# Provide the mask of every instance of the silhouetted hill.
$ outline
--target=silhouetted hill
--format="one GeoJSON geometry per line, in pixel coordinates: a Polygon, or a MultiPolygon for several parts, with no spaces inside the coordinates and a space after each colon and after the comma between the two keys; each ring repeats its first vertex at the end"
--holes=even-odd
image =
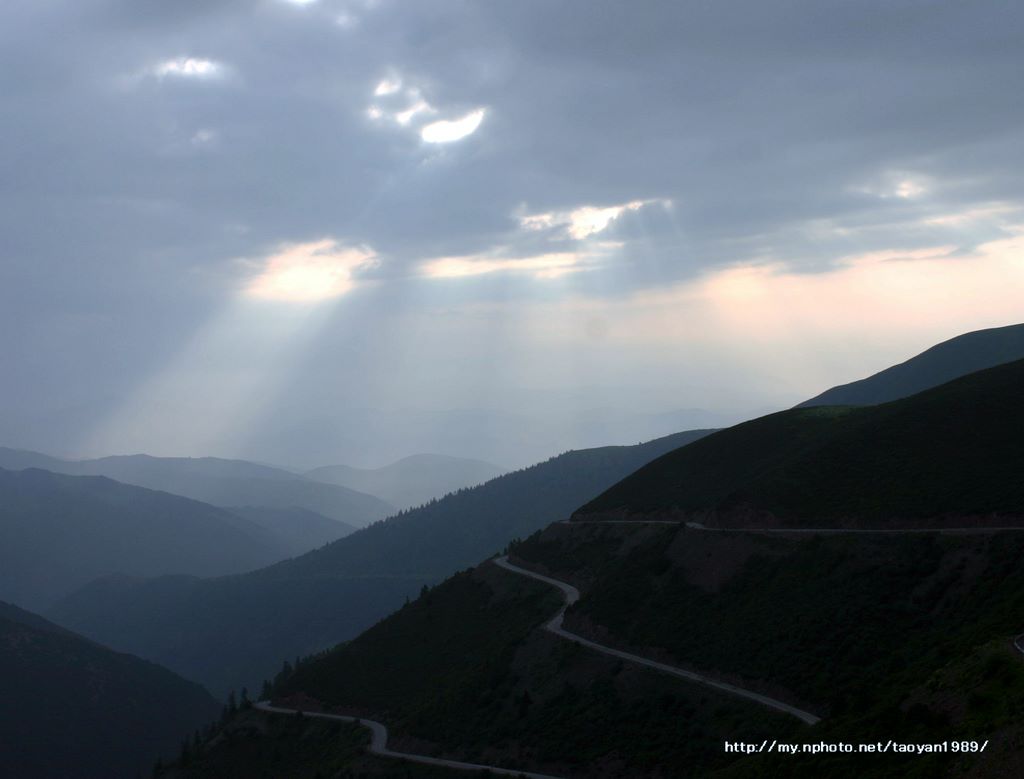
{"type": "Polygon", "coordinates": [[[767,416],[725,430],[657,459],[577,510],[574,518],[666,516],[727,524],[785,523],[794,525],[907,524],[1024,524],[1024,403],[1024,364],[1022,360],[971,374],[911,397],[878,406],[795,409],[767,416]]]}
{"type": "Polygon", "coordinates": [[[119,483],[104,477],[69,476],[36,469],[12,472],[0,468],[0,597],[32,608],[44,607],[96,577],[116,572],[150,576],[171,573],[188,573],[207,576],[253,569],[284,557],[278,542],[265,536],[267,531],[223,510],[186,498],[119,483]]]}
{"type": "Polygon", "coordinates": [[[216,692],[253,683],[274,672],[282,659],[317,651],[358,634],[418,591],[423,584],[436,581],[501,549],[510,541],[567,516],[574,507],[658,455],[706,435],[710,431],[689,431],[635,446],[621,446],[569,452],[532,467],[513,472],[378,523],[306,555],[248,574],[204,581],[176,578],[140,582],[119,578],[96,583],[65,600],[49,613],[59,622],[113,646],[160,662],[188,677],[201,680],[216,692]]]}
{"type": "Polygon", "coordinates": [[[176,757],[181,741],[216,718],[220,706],[203,688],[151,663],[107,649],[9,604],[0,603],[0,775],[7,777],[70,779],[106,777],[132,779],[147,774],[158,757],[176,757]]]}
{"type": "Polygon", "coordinates": [[[124,483],[172,493],[222,507],[253,506],[272,508],[303,508],[353,526],[363,526],[392,512],[393,507],[377,498],[341,486],[314,481],[281,469],[249,462],[208,457],[197,458],[154,457],[146,455],[115,456],[91,460],[69,461],[25,451],[0,448],[0,467],[15,470],[30,467],[39,467],[58,473],[105,476],[124,483]]]}
{"type": "Polygon", "coordinates": [[[906,361],[861,380],[832,388],[817,396],[800,404],[797,408],[828,405],[873,405],[903,398],[947,382],[970,373],[1008,362],[1024,359],[1024,323],[966,333],[941,343],[906,361]]]}
{"type": "Polygon", "coordinates": [[[504,469],[483,461],[432,454],[419,454],[404,458],[387,466],[374,469],[364,469],[343,465],[325,466],[305,473],[308,478],[343,486],[376,496],[400,509],[412,508],[460,489],[478,485],[504,473],[504,469]]]}

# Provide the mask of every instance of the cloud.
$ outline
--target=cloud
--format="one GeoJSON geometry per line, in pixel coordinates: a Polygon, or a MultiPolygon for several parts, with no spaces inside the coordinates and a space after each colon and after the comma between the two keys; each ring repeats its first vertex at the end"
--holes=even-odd
{"type": "Polygon", "coordinates": [[[443,279],[461,278],[503,272],[527,274],[537,279],[552,279],[581,270],[581,256],[571,252],[563,252],[520,258],[502,258],[485,256],[446,257],[430,260],[423,264],[423,273],[430,278],[443,279]]]}
{"type": "Polygon", "coordinates": [[[160,62],[151,68],[150,72],[159,79],[170,78],[180,78],[204,80],[219,78],[224,74],[225,69],[223,64],[212,60],[194,57],[179,57],[160,62]]]}
{"type": "Polygon", "coordinates": [[[402,84],[401,80],[396,78],[397,79],[383,79],[379,81],[374,90],[374,96],[387,96],[395,93],[400,89],[402,84]]]}
{"type": "Polygon", "coordinates": [[[353,248],[344,246],[334,239],[324,239],[319,241],[282,246],[259,264],[258,274],[249,281],[245,288],[246,296],[258,299],[296,303],[313,303],[338,297],[353,289],[355,272],[372,266],[376,261],[376,255],[366,247],[353,248]]]}
{"type": "Polygon", "coordinates": [[[636,200],[624,204],[604,207],[588,206],[581,206],[570,211],[525,215],[520,218],[520,225],[527,230],[542,230],[563,227],[568,235],[575,240],[582,240],[602,232],[625,212],[635,211],[657,202],[667,208],[671,207],[671,202],[666,200],[636,200]]]}
{"type": "Polygon", "coordinates": [[[428,143],[449,143],[461,140],[475,132],[479,127],[486,113],[484,109],[476,109],[460,118],[452,120],[440,120],[429,124],[423,127],[420,132],[421,138],[428,143]]]}
{"type": "MultiPolygon", "coordinates": [[[[50,411],[113,404],[126,387],[146,379],[240,294],[238,257],[255,258],[245,277],[266,295],[328,300],[347,293],[342,320],[294,380],[321,385],[326,355],[353,332],[387,332],[373,353],[389,356],[395,387],[414,385],[401,362],[406,336],[435,323],[425,301],[444,300],[452,321],[449,347],[512,330],[513,308],[593,306],[590,315],[743,268],[771,293],[835,297],[836,316],[853,325],[882,287],[865,284],[856,300],[822,280],[889,279],[895,286],[886,300],[932,322],[942,307],[957,304],[957,326],[991,321],[978,304],[944,303],[940,292],[919,298],[932,270],[959,283],[964,295],[989,295],[992,277],[977,248],[1013,239],[1024,214],[1024,106],[1009,86],[1024,81],[1024,6],[991,0],[922,8],[902,0],[683,3],[576,0],[476,4],[471,14],[462,0],[405,3],[334,0],[304,6],[237,0],[0,3],[0,97],[4,102],[0,190],[0,326],[22,336],[0,345],[0,360],[20,382],[0,392],[0,406],[63,435],[50,411]],[[321,235],[339,239],[271,272],[266,247],[319,245],[321,235]],[[948,246],[948,255],[866,265],[852,276],[851,257],[908,255],[948,246]],[[402,333],[389,330],[392,310],[410,310],[402,333]],[[477,303],[481,321],[459,319],[477,303]]],[[[625,349],[604,354],[599,365],[627,364],[656,383],[664,354],[641,366],[625,349]]],[[[518,381],[547,380],[534,366],[538,339],[523,348],[518,381]]],[[[584,330],[573,328],[551,364],[574,364],[584,330]]],[[[807,350],[808,359],[845,350],[849,332],[807,350]]],[[[737,319],[734,337],[745,327],[779,337],[780,328],[737,319]]],[[[580,369],[573,386],[597,385],[601,373],[580,369]]],[[[766,308],[769,297],[755,296],[762,313],[785,319],[786,308],[766,308]]],[[[467,364],[488,364],[483,344],[467,364]]],[[[604,345],[619,343],[613,326],[604,345]]]]}
{"type": "MultiPolygon", "coordinates": [[[[415,127],[427,117],[441,113],[439,109],[425,98],[421,89],[415,86],[403,88],[403,79],[397,75],[379,80],[373,90],[373,96],[381,99],[366,108],[366,116],[375,121],[389,120],[402,127],[415,127]]],[[[484,119],[486,109],[478,108],[458,118],[437,120],[419,127],[418,132],[421,139],[427,144],[443,144],[458,141],[474,133],[484,119]]]]}

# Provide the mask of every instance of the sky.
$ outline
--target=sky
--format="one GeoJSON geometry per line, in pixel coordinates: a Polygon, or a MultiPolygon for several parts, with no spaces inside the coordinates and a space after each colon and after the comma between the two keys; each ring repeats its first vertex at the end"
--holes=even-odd
{"type": "Polygon", "coordinates": [[[791,405],[834,385],[867,375],[961,332],[1024,321],[1024,6],[1014,2],[805,1],[405,0],[5,0],[0,10],[0,443],[72,456],[126,453],[239,456],[301,467],[336,462],[375,466],[420,451],[479,457],[512,467],[580,446],[628,443],[689,427],[716,426],[791,405]]]}

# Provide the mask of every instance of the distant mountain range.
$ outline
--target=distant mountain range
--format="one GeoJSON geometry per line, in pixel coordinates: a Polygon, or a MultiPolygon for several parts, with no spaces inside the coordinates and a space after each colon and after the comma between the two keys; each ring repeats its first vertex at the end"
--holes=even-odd
{"type": "Polygon", "coordinates": [[[832,388],[800,404],[797,408],[828,405],[873,405],[903,398],[976,371],[1024,358],[1024,323],[966,333],[936,345],[900,364],[891,367],[864,379],[832,388]]]}
{"type": "Polygon", "coordinates": [[[117,577],[92,583],[47,612],[57,621],[110,645],[153,660],[206,684],[217,693],[251,684],[274,672],[282,659],[318,650],[356,635],[428,584],[500,550],[510,539],[529,534],[570,513],[573,508],[657,456],[703,436],[711,431],[689,431],[640,445],[569,452],[529,468],[510,473],[375,524],[314,552],[247,575],[203,580],[178,576],[147,580],[117,577]]]}
{"type": "MultiPolygon", "coordinates": [[[[326,464],[389,463],[414,452],[440,452],[516,468],[535,463],[568,449],[596,448],[611,443],[633,443],[650,440],[684,430],[721,427],[753,416],[745,406],[729,413],[686,408],[649,414],[636,406],[665,407],[665,393],[658,392],[642,402],[626,388],[601,393],[602,399],[588,406],[576,394],[528,393],[511,401],[517,408],[388,408],[337,406],[329,412],[309,416],[301,404],[292,403],[250,433],[246,444],[263,462],[302,463],[304,471],[326,464]]],[[[324,407],[316,402],[309,409],[324,407]]]]}
{"type": "Polygon", "coordinates": [[[279,559],[299,555],[344,537],[356,531],[355,527],[302,508],[278,508],[254,506],[241,506],[228,509],[231,513],[244,519],[265,530],[274,540],[280,552],[279,559]]]}
{"type": "Polygon", "coordinates": [[[15,470],[33,467],[64,474],[104,476],[124,483],[172,493],[221,507],[252,506],[280,509],[301,508],[355,527],[364,526],[393,512],[394,507],[375,497],[340,486],[311,480],[284,470],[245,461],[206,457],[200,458],[154,457],[142,454],[73,461],[64,460],[33,452],[0,448],[0,468],[15,470]]]}
{"type": "Polygon", "coordinates": [[[181,741],[213,720],[221,707],[203,688],[149,662],[108,649],[12,605],[0,602],[0,775],[7,777],[60,777],[68,779],[131,779],[148,775],[156,759],[177,757],[181,741]]]}
{"type": "Polygon", "coordinates": [[[231,512],[179,496],[120,483],[104,477],[70,476],[37,469],[10,471],[0,469],[0,598],[31,608],[43,608],[97,577],[114,573],[153,576],[174,573],[206,576],[240,572],[266,565],[285,556],[277,539],[264,528],[231,512]]]}
{"type": "Polygon", "coordinates": [[[335,484],[376,496],[400,509],[412,508],[460,489],[476,486],[504,473],[504,469],[484,461],[433,454],[419,454],[404,458],[390,465],[374,469],[363,469],[344,465],[324,466],[307,472],[305,476],[310,479],[335,484]]]}
{"type": "Polygon", "coordinates": [[[767,416],[723,430],[653,461],[582,507],[572,518],[685,518],[713,525],[876,526],[1024,524],[1024,359],[971,374],[910,397],[877,406],[800,408],[767,416]]]}

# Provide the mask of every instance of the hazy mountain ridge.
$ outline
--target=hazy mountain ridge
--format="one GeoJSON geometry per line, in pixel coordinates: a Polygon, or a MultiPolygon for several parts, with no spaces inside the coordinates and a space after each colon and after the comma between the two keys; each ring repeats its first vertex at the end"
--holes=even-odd
{"type": "Polygon", "coordinates": [[[484,461],[433,454],[410,455],[384,467],[370,469],[341,465],[319,467],[303,474],[308,478],[338,485],[376,496],[399,509],[413,508],[457,490],[481,484],[506,472],[498,466],[484,461]]]}
{"type": "Polygon", "coordinates": [[[798,405],[797,408],[828,405],[874,405],[906,397],[973,372],[1024,358],[1024,323],[966,333],[936,345],[902,363],[890,367],[866,378],[832,388],[798,405]]]}
{"type": "Polygon", "coordinates": [[[317,548],[356,532],[357,528],[342,522],[302,508],[277,508],[254,506],[243,506],[239,507],[227,507],[228,511],[262,528],[280,544],[285,556],[296,556],[317,548]]]}
{"type": "Polygon", "coordinates": [[[202,581],[178,579],[142,582],[117,578],[82,589],[48,612],[55,620],[107,644],[153,659],[218,691],[255,682],[274,671],[281,660],[325,648],[356,635],[418,592],[422,584],[436,581],[499,550],[513,538],[526,535],[566,515],[587,498],[659,455],[710,431],[690,431],[639,445],[570,452],[379,522],[314,552],[245,575],[202,581]]]}
{"type": "Polygon", "coordinates": [[[314,481],[284,470],[250,462],[209,457],[197,458],[169,458],[144,455],[129,455],[77,461],[63,460],[32,452],[0,448],[0,467],[11,469],[38,467],[58,473],[103,476],[128,484],[172,493],[221,507],[250,506],[285,509],[303,508],[353,526],[362,526],[392,513],[393,507],[378,498],[340,486],[314,481]]]}
{"type": "Polygon", "coordinates": [[[31,607],[43,607],[97,577],[116,572],[147,576],[175,573],[210,575],[249,570],[282,558],[279,547],[260,528],[224,510],[183,497],[117,482],[102,476],[71,476],[35,469],[14,472],[0,469],[0,597],[31,607]]]}

